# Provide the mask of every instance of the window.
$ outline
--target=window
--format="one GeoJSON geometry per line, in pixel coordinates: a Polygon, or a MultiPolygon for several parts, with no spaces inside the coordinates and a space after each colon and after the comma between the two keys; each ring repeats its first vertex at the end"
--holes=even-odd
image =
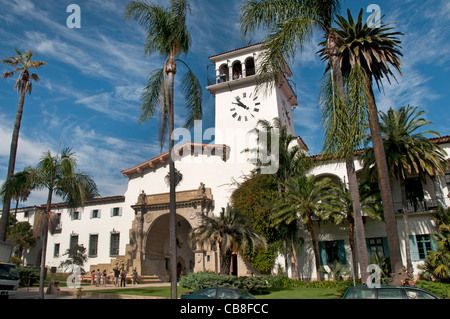
{"type": "Polygon", "coordinates": [[[214,298],[216,297],[216,288],[207,288],[198,294],[199,297],[214,298]]]}
{"type": "Polygon", "coordinates": [[[57,213],[56,225],[55,225],[57,229],[60,229],[61,227],[61,213],[57,213]]]}
{"type": "Polygon", "coordinates": [[[384,288],[382,289],[378,289],[378,299],[403,299],[403,295],[401,289],[395,288],[384,288]]]}
{"type": "Polygon", "coordinates": [[[91,219],[96,218],[100,218],[101,216],[101,211],[98,209],[93,209],[95,210],[91,210],[90,215],[90,217],[91,219]]]}
{"type": "Polygon", "coordinates": [[[383,238],[379,237],[375,238],[368,238],[367,241],[367,245],[368,253],[371,254],[381,254],[382,256],[386,256],[384,250],[384,243],[383,238]]]}
{"type": "Polygon", "coordinates": [[[436,244],[434,243],[429,234],[422,234],[420,235],[410,235],[409,237],[410,249],[411,257],[412,261],[418,261],[423,260],[427,258],[427,251],[433,250],[431,251],[437,250],[436,244]]]}
{"type": "Polygon", "coordinates": [[[407,296],[408,299],[436,299],[436,297],[426,292],[414,289],[409,288],[405,288],[405,292],[407,296]]]}
{"type": "Polygon", "coordinates": [[[78,234],[72,234],[70,237],[70,248],[72,248],[78,245],[78,234]]]}
{"type": "Polygon", "coordinates": [[[54,252],[53,256],[55,257],[59,257],[60,255],[60,244],[58,243],[57,242],[54,246],[54,252]]]}
{"type": "Polygon", "coordinates": [[[79,220],[81,219],[81,215],[80,212],[76,211],[75,211],[71,213],[71,219],[74,220],[79,220]]]}
{"type": "Polygon", "coordinates": [[[97,256],[98,248],[98,234],[91,234],[89,237],[89,257],[92,257],[97,256]]]}
{"type": "Polygon", "coordinates": [[[115,208],[111,208],[110,215],[111,217],[120,216],[122,215],[122,208],[120,207],[113,207],[115,208]]]}
{"type": "Polygon", "coordinates": [[[339,240],[335,241],[323,241],[319,242],[319,246],[320,262],[323,265],[331,264],[337,261],[342,264],[346,264],[345,244],[344,240],[339,240]]]}
{"type": "Polygon", "coordinates": [[[405,181],[405,187],[407,203],[407,212],[416,212],[423,211],[427,210],[424,200],[424,193],[422,183],[419,177],[413,178],[407,178],[405,181]]]}
{"type": "Polygon", "coordinates": [[[115,256],[119,255],[119,247],[120,233],[114,232],[116,233],[111,233],[110,244],[110,254],[111,256],[115,256]]]}
{"type": "Polygon", "coordinates": [[[432,249],[431,244],[430,235],[416,235],[417,245],[418,247],[419,257],[421,260],[426,259],[427,255],[427,251],[433,250],[432,249]]]}

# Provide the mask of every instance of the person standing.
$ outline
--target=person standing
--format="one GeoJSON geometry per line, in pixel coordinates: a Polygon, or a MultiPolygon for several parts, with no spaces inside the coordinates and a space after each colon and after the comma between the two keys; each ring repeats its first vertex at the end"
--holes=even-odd
{"type": "Polygon", "coordinates": [[[102,286],[105,287],[106,287],[107,275],[107,273],[106,268],[102,273],[102,286]]]}
{"type": "Polygon", "coordinates": [[[126,276],[127,274],[123,267],[120,273],[120,287],[125,287],[126,285],[126,276]]]}
{"type": "Polygon", "coordinates": [[[136,285],[137,283],[138,274],[136,268],[134,268],[133,271],[133,285],[136,285]]]}
{"type": "Polygon", "coordinates": [[[119,282],[119,278],[120,272],[117,266],[113,269],[114,275],[114,286],[117,287],[118,287],[119,282]]]}
{"type": "Polygon", "coordinates": [[[96,287],[99,287],[100,286],[101,274],[99,269],[98,268],[95,274],[96,278],[95,277],[96,283],[96,287]]]}

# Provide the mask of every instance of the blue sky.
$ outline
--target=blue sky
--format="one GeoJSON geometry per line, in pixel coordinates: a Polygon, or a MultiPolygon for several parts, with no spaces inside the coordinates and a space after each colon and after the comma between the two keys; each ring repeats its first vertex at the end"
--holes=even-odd
{"type": "MultiPolygon", "coordinates": [[[[14,55],[13,47],[35,51],[35,59],[49,63],[37,71],[42,81],[34,85],[32,95],[26,97],[16,165],[16,171],[37,163],[42,152],[48,150],[55,152],[60,144],[72,147],[76,153],[80,169],[94,177],[102,196],[121,195],[127,190],[127,179],[119,172],[160,154],[157,132],[158,118],[138,126],[139,98],[149,73],[161,65],[160,56],[143,57],[144,31],[134,22],[125,22],[122,17],[127,1],[76,0],[62,1],[0,0],[0,58],[14,55]],[[69,14],[66,10],[72,2],[81,8],[81,28],[68,28],[66,22],[69,14]]],[[[376,98],[379,109],[385,111],[390,107],[396,108],[410,104],[426,111],[426,118],[435,124],[433,128],[442,135],[450,134],[448,104],[450,66],[450,4],[447,0],[409,1],[348,0],[343,2],[341,14],[349,7],[355,17],[361,7],[365,10],[371,4],[377,4],[385,16],[383,23],[394,22],[396,30],[406,34],[401,38],[403,50],[402,67],[403,76],[397,76],[398,83],[386,84],[382,93],[377,93],[376,98]]],[[[242,39],[238,28],[241,0],[191,0],[192,11],[187,21],[192,37],[192,47],[188,56],[183,57],[206,87],[206,66],[210,63],[209,56],[259,42],[265,34],[262,30],[250,38],[242,39]]],[[[300,103],[294,113],[296,134],[301,136],[309,147],[311,156],[320,152],[322,145],[322,133],[318,109],[318,93],[324,66],[315,55],[322,35],[317,33],[291,66],[300,103]]],[[[13,89],[15,79],[0,80],[0,183],[6,176],[11,137],[19,96],[13,89]]],[[[204,111],[203,128],[214,127],[214,98],[204,89],[204,111]]],[[[182,97],[176,95],[176,126],[182,126],[186,120],[182,97]]],[[[45,194],[37,193],[32,195],[26,205],[45,203],[45,194]]],[[[154,0],[166,6],[169,0],[154,0]]],[[[0,73],[9,69],[1,64],[0,73]]]]}

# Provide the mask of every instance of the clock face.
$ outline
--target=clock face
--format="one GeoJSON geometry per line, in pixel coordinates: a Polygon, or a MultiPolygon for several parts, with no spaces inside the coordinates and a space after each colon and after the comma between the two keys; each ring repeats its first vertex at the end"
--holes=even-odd
{"type": "Polygon", "coordinates": [[[261,103],[258,96],[254,95],[253,92],[244,92],[239,95],[234,97],[234,101],[232,103],[230,107],[230,111],[232,118],[239,122],[246,122],[256,117],[260,110],[261,103]]]}

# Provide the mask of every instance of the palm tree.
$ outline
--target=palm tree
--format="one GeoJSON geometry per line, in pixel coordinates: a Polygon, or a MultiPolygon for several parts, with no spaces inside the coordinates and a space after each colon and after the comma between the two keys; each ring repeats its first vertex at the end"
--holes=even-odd
{"type": "MultiPolygon", "coordinates": [[[[367,257],[367,250],[366,245],[357,245],[358,253],[355,249],[355,244],[356,226],[355,228],[356,221],[354,216],[353,203],[351,193],[343,181],[339,180],[338,184],[333,189],[332,194],[325,198],[330,205],[330,209],[325,214],[325,218],[330,218],[334,223],[339,224],[346,222],[349,224],[349,232],[348,236],[350,248],[352,253],[353,268],[355,277],[356,277],[358,268],[357,257],[365,254],[367,257]]],[[[379,192],[374,192],[370,187],[367,181],[359,182],[361,198],[361,211],[367,216],[374,219],[381,219],[382,209],[381,204],[381,200],[379,197],[379,192]]],[[[364,283],[366,278],[362,278],[364,283]]],[[[362,266],[361,272],[364,272],[362,266]]]]}
{"type": "Polygon", "coordinates": [[[162,150],[168,132],[169,134],[169,165],[170,187],[170,242],[171,260],[170,265],[172,282],[171,283],[171,298],[176,300],[177,292],[177,281],[176,221],[175,176],[175,166],[172,156],[174,142],[172,135],[174,128],[174,77],[177,71],[177,62],[182,62],[189,70],[183,78],[183,92],[186,98],[186,106],[189,116],[185,127],[191,128],[196,120],[202,118],[202,89],[199,81],[186,63],[176,58],[183,54],[187,54],[191,45],[191,39],[186,24],[186,14],[191,10],[187,0],[172,0],[167,9],[143,0],[129,2],[125,9],[125,19],[137,21],[146,31],[146,40],[144,44],[144,54],[149,56],[157,51],[165,60],[163,67],[151,73],[141,99],[140,118],[138,122],[142,123],[152,118],[159,109],[160,117],[159,137],[162,150]]]}
{"type": "MultiPolygon", "coordinates": [[[[323,79],[320,95],[320,103],[322,122],[324,129],[324,139],[322,153],[325,154],[325,159],[344,159],[345,161],[353,212],[352,217],[354,221],[356,239],[358,250],[358,260],[360,265],[362,282],[366,282],[368,274],[366,270],[368,265],[368,257],[366,247],[365,232],[361,214],[361,202],[354,161],[355,153],[360,147],[365,138],[368,125],[361,78],[361,73],[354,70],[344,78],[345,83],[343,99],[341,99],[337,83],[333,78],[331,72],[326,72],[323,79]]],[[[353,255],[353,261],[357,260],[355,255],[353,255]]],[[[353,269],[357,269],[355,264],[353,269]]]]}
{"type": "MultiPolygon", "coordinates": [[[[268,138],[263,145],[259,145],[254,149],[248,151],[259,154],[262,148],[268,148],[263,150],[274,162],[273,154],[273,150],[269,149],[272,144],[272,139],[277,139],[278,151],[276,155],[278,158],[277,162],[278,166],[276,173],[272,174],[278,186],[278,194],[279,198],[283,198],[283,193],[288,191],[281,186],[289,182],[290,178],[294,176],[303,176],[312,168],[313,164],[312,160],[302,148],[297,144],[297,138],[288,132],[288,127],[282,124],[280,118],[274,118],[271,124],[268,120],[262,119],[258,121],[256,126],[252,131],[257,133],[259,137],[261,132],[268,138]]],[[[294,221],[288,225],[281,223],[277,224],[277,228],[282,238],[285,258],[285,270],[287,266],[288,257],[290,256],[293,264],[293,278],[298,280],[297,249],[304,242],[298,231],[299,221],[294,221]]],[[[257,161],[256,166],[264,165],[257,161]]]]}
{"type": "MultiPolygon", "coordinates": [[[[258,120],[255,128],[251,132],[255,132],[258,136],[262,135],[267,137],[267,141],[258,144],[265,144],[263,145],[259,145],[254,149],[246,150],[250,152],[258,154],[262,151],[266,152],[269,157],[273,156],[273,152],[270,148],[273,139],[277,139],[278,151],[277,155],[278,159],[277,161],[278,167],[277,171],[273,175],[278,185],[279,198],[282,196],[282,184],[287,183],[292,176],[300,175],[304,175],[312,168],[313,163],[310,157],[308,157],[306,151],[301,148],[297,142],[297,138],[289,133],[287,125],[282,125],[280,118],[274,118],[271,124],[268,120],[262,119],[258,120]]],[[[257,161],[256,166],[265,166],[259,160],[259,156],[257,156],[257,161]]]]}
{"type": "Polygon", "coordinates": [[[375,27],[369,27],[363,20],[363,10],[362,8],[355,23],[349,9],[347,10],[348,22],[343,16],[338,16],[336,22],[338,26],[335,30],[339,40],[340,64],[344,77],[353,70],[360,72],[363,78],[364,92],[364,97],[367,108],[370,132],[377,165],[384,212],[384,216],[393,273],[392,279],[394,283],[399,283],[398,275],[403,267],[400,250],[398,232],[396,224],[393,202],[388,169],[378,117],[378,113],[373,90],[373,79],[380,89],[383,77],[390,81],[390,76],[395,77],[391,70],[389,64],[400,73],[400,58],[402,54],[399,50],[400,41],[397,36],[402,34],[398,32],[391,32],[392,28],[380,23],[375,27]]]}
{"type": "MultiPolygon", "coordinates": [[[[275,203],[275,212],[272,217],[272,222],[275,226],[281,223],[288,225],[299,220],[305,225],[311,236],[315,260],[317,276],[317,280],[321,281],[320,272],[320,264],[319,249],[314,222],[322,218],[323,211],[329,209],[328,204],[323,199],[330,194],[332,187],[331,181],[327,178],[319,180],[313,175],[308,176],[296,176],[291,178],[289,182],[285,184],[287,191],[284,196],[275,203]]],[[[298,272],[298,267],[294,270],[298,272]]]]}
{"type": "MultiPolygon", "coordinates": [[[[416,131],[427,125],[432,125],[433,123],[425,120],[422,116],[426,113],[423,111],[417,111],[417,107],[406,106],[396,110],[391,108],[385,113],[380,111],[380,127],[384,144],[387,164],[392,177],[399,182],[403,207],[403,211],[405,230],[404,238],[406,250],[407,266],[408,271],[413,272],[409,244],[409,229],[407,217],[405,182],[407,177],[413,175],[418,175],[424,182],[427,175],[433,178],[444,178],[447,165],[445,157],[446,153],[439,145],[432,142],[423,135],[428,134],[435,136],[440,136],[437,132],[430,130],[426,130],[419,132],[416,131]]],[[[376,162],[373,148],[366,148],[360,156],[366,173],[373,175],[376,171],[376,162]]]]}
{"type": "Polygon", "coordinates": [[[99,196],[99,194],[95,183],[91,177],[78,171],[76,158],[70,148],[64,148],[60,155],[52,156],[50,151],[44,152],[38,164],[34,167],[29,167],[25,169],[24,173],[28,175],[26,183],[32,184],[32,190],[48,190],[46,208],[43,216],[44,220],[41,231],[42,245],[40,280],[39,293],[38,298],[44,299],[44,284],[46,255],[48,232],[48,226],[51,213],[52,199],[54,195],[60,196],[65,201],[73,208],[83,206],[86,200],[99,196]]]}
{"type": "MultiPolygon", "coordinates": [[[[20,94],[11,143],[9,163],[8,166],[7,179],[14,175],[15,164],[18,144],[19,134],[25,98],[27,91],[30,95],[32,91],[32,81],[39,82],[39,76],[34,73],[29,74],[31,69],[36,69],[48,63],[40,61],[31,61],[34,54],[31,50],[27,50],[24,56],[18,49],[14,49],[17,55],[2,59],[2,63],[14,68],[14,70],[3,73],[3,78],[7,79],[17,73],[19,73],[14,89],[20,94]]],[[[4,241],[6,238],[6,233],[8,225],[11,197],[5,197],[3,201],[2,217],[0,223],[0,240],[4,241]]]]}
{"type": "MultiPolygon", "coordinates": [[[[320,55],[329,61],[328,66],[331,71],[331,88],[337,90],[333,95],[334,109],[339,105],[344,105],[345,97],[344,80],[340,66],[340,53],[338,45],[338,36],[332,25],[335,16],[340,10],[340,1],[333,0],[298,1],[280,0],[276,1],[270,0],[249,0],[244,2],[241,8],[241,19],[240,23],[241,33],[245,36],[250,34],[258,28],[269,28],[269,33],[264,39],[265,54],[263,55],[257,78],[259,87],[276,83],[285,70],[285,63],[293,60],[298,48],[302,49],[304,45],[310,38],[315,28],[321,30],[324,34],[325,41],[321,44],[325,47],[319,51],[320,55]]],[[[346,158],[346,163],[349,185],[352,197],[356,225],[357,239],[359,246],[365,245],[362,220],[360,210],[358,188],[353,156],[346,158]]],[[[367,255],[359,256],[363,271],[363,276],[366,276],[367,255]]],[[[347,135],[351,138],[359,135],[347,135]]],[[[351,141],[351,145],[356,144],[351,141]]]]}
{"type": "Polygon", "coordinates": [[[248,226],[248,221],[245,215],[241,214],[239,208],[232,208],[229,204],[225,210],[223,207],[219,217],[214,216],[210,217],[205,215],[201,215],[201,224],[190,232],[190,242],[192,247],[199,247],[218,244],[220,250],[221,260],[221,267],[220,272],[223,274],[229,274],[230,270],[232,254],[236,251],[238,247],[244,249],[250,245],[255,248],[262,247],[266,247],[266,241],[264,237],[258,233],[252,228],[248,226]]]}

